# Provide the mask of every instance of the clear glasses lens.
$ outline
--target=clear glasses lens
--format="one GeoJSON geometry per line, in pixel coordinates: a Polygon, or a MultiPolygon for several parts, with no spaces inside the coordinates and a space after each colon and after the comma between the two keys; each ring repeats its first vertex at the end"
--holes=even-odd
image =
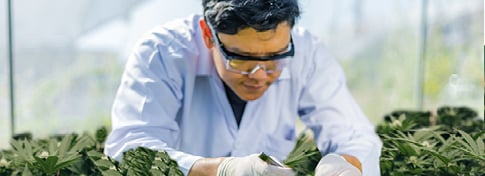
{"type": "Polygon", "coordinates": [[[234,59],[230,60],[226,60],[226,67],[228,70],[242,74],[250,74],[253,70],[255,68],[259,66],[262,69],[267,73],[269,74],[277,71],[281,71],[287,64],[289,60],[290,59],[284,58],[286,59],[282,59],[267,61],[254,61],[240,60],[234,59]]]}

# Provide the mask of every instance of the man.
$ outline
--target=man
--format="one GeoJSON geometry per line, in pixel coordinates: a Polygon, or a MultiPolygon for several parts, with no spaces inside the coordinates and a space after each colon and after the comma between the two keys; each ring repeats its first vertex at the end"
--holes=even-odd
{"type": "Polygon", "coordinates": [[[185,175],[295,175],[291,169],[271,165],[259,159],[257,154],[263,152],[283,161],[294,146],[296,118],[300,118],[314,133],[315,139],[323,157],[316,169],[316,175],[379,175],[379,156],[382,145],[372,126],[353,99],[346,86],[344,74],[337,62],[319,42],[304,29],[293,27],[300,13],[297,0],[203,0],[204,15],[174,21],[158,27],[146,35],[135,49],[127,63],[120,87],[116,96],[112,113],[112,131],[106,143],[105,154],[120,160],[123,151],[141,146],[157,150],[165,150],[177,162],[185,175]]]}

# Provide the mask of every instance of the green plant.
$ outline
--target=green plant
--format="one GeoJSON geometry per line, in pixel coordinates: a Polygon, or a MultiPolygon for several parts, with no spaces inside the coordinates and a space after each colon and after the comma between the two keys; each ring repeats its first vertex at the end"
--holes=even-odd
{"type": "Polygon", "coordinates": [[[437,123],[443,127],[445,131],[456,133],[456,130],[459,129],[469,133],[477,132],[477,130],[484,129],[484,125],[483,120],[477,119],[478,114],[470,108],[464,107],[450,107],[446,106],[444,107],[440,107],[437,111],[437,123]]]}
{"type": "Polygon", "coordinates": [[[12,149],[11,162],[8,166],[14,170],[13,175],[15,175],[22,170],[22,175],[28,174],[37,175],[51,175],[55,174],[59,175],[69,166],[77,162],[81,159],[80,151],[86,146],[95,143],[86,136],[77,137],[77,135],[71,134],[65,136],[62,140],[52,139],[35,141],[23,140],[11,140],[12,149]]]}
{"type": "Polygon", "coordinates": [[[483,121],[476,118],[476,113],[470,109],[465,107],[443,107],[438,109],[436,125],[432,126],[428,124],[417,123],[415,119],[422,119],[418,122],[426,122],[426,120],[421,120],[431,118],[428,113],[412,111],[408,112],[404,111],[394,112],[385,123],[379,125],[377,131],[384,143],[380,162],[382,175],[445,175],[463,175],[468,176],[483,175],[485,166],[485,132],[483,129],[483,121]],[[408,118],[408,114],[420,114],[423,116],[408,118]]]}
{"type": "Polygon", "coordinates": [[[292,168],[296,172],[298,176],[303,176],[314,175],[314,171],[318,163],[322,157],[321,154],[316,145],[313,138],[306,133],[302,133],[298,138],[295,146],[288,156],[283,162],[286,165],[292,168]]]}
{"type": "MultiPolygon", "coordinates": [[[[485,175],[485,131],[483,127],[483,120],[476,118],[477,113],[467,107],[440,107],[435,117],[430,111],[395,111],[385,117],[385,121],[377,126],[377,132],[383,141],[383,145],[380,163],[382,175],[400,176],[415,175],[455,175],[472,176],[485,175]],[[436,119],[436,124],[432,124],[432,119],[436,119]]],[[[73,134],[53,136],[47,139],[33,140],[30,133],[18,134],[11,142],[12,149],[0,151],[0,175],[86,175],[126,176],[137,175],[183,175],[175,161],[164,151],[156,151],[142,147],[125,151],[122,163],[103,155],[104,143],[109,131],[105,128],[99,128],[94,136],[85,133],[81,135],[73,134]]],[[[298,137],[295,147],[283,163],[292,168],[301,176],[314,175],[314,170],[321,157],[320,153],[313,139],[306,132],[298,137]]]]}
{"type": "MultiPolygon", "coordinates": [[[[433,113],[429,111],[395,111],[385,116],[384,121],[377,126],[376,130],[383,142],[382,152],[380,161],[381,173],[383,175],[400,176],[455,175],[472,176],[485,174],[485,150],[484,146],[485,138],[485,131],[483,127],[484,121],[477,118],[477,113],[466,107],[445,107],[438,108],[437,116],[433,116],[433,113]],[[433,118],[436,119],[436,125],[431,123],[433,118]]],[[[291,167],[296,171],[298,175],[314,175],[313,171],[321,156],[312,138],[303,133],[298,139],[295,147],[288,157],[283,163],[291,167]]]]}
{"type": "Polygon", "coordinates": [[[0,151],[0,175],[76,175],[106,175],[111,176],[144,175],[182,175],[176,162],[170,158],[166,152],[162,151],[158,152],[146,148],[140,147],[136,149],[129,150],[124,153],[123,162],[116,161],[108,157],[103,154],[104,144],[107,134],[107,129],[103,127],[97,130],[94,136],[87,134],[80,135],[74,134],[52,136],[48,139],[32,140],[30,135],[26,134],[18,135],[17,140],[11,140],[12,149],[0,151]]]}
{"type": "Polygon", "coordinates": [[[167,153],[163,151],[158,152],[147,148],[141,147],[137,147],[139,148],[129,150],[124,152],[123,161],[122,163],[113,160],[105,156],[101,153],[92,151],[88,154],[91,160],[96,164],[97,168],[103,175],[116,176],[156,176],[160,175],[181,176],[184,174],[178,169],[177,163],[169,157],[167,153]]]}

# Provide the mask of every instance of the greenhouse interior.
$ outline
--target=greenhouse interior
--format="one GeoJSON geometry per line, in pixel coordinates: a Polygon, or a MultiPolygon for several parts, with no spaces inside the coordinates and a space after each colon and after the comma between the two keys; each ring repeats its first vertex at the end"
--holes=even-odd
{"type": "MultiPolygon", "coordinates": [[[[323,0],[299,0],[301,15],[294,26],[304,27],[321,40],[343,69],[349,91],[365,115],[376,128],[383,143],[380,164],[382,175],[414,175],[439,174],[443,175],[467,172],[471,175],[479,175],[485,173],[484,96],[485,81],[484,62],[485,39],[484,34],[484,2],[480,0],[343,0],[339,1],[323,0]],[[435,131],[428,134],[419,133],[418,127],[435,131]],[[436,138],[434,134],[449,133],[450,138],[436,138]],[[408,141],[409,145],[399,148],[399,141],[408,141]],[[444,117],[454,118],[446,126],[444,117]],[[419,118],[411,122],[405,119],[419,118]],[[428,144],[434,149],[425,149],[428,144]],[[402,133],[394,132],[401,129],[402,133]]],[[[174,19],[202,13],[201,0],[164,1],[160,0],[86,0],[72,1],[50,0],[31,0],[17,1],[9,0],[0,2],[0,78],[0,150],[11,151],[13,136],[29,133],[33,139],[45,139],[60,135],[94,133],[102,127],[110,129],[113,102],[128,58],[140,37],[154,27],[174,19]]],[[[26,165],[14,168],[14,159],[7,159],[3,164],[0,160],[0,175],[24,172],[26,165]]],[[[59,166],[56,171],[49,172],[34,164],[30,167],[32,173],[68,173],[68,165],[59,166]]],[[[298,133],[303,133],[302,123],[298,123],[298,133]]],[[[7,154],[0,152],[0,159],[7,158],[7,154]]],[[[104,172],[99,168],[87,174],[98,172],[104,172]]]]}

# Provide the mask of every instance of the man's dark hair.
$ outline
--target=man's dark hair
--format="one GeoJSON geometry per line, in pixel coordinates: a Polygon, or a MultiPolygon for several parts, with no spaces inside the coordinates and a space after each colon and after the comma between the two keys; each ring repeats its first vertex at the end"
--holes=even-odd
{"type": "Polygon", "coordinates": [[[275,29],[277,25],[285,21],[287,21],[292,28],[300,14],[299,6],[297,0],[203,0],[204,16],[206,22],[210,23],[217,32],[228,34],[235,34],[241,30],[249,27],[259,31],[265,31],[275,29]]]}

